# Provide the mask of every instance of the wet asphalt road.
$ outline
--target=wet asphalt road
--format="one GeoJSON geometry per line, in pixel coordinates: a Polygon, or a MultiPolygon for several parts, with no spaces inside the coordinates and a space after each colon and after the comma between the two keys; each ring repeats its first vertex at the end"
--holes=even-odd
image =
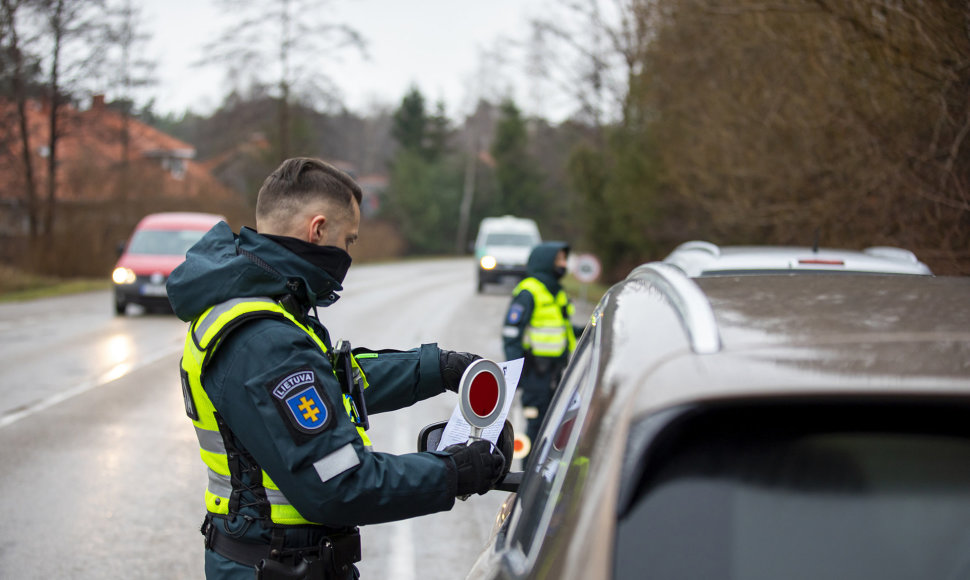
{"type": "MultiPolygon", "coordinates": [[[[199,532],[205,476],[191,424],[184,415],[177,370],[186,325],[173,316],[144,313],[130,306],[127,317],[114,317],[108,291],[0,305],[0,514],[0,578],[202,578],[202,538],[199,532]]],[[[428,341],[502,361],[500,329],[510,287],[492,287],[484,294],[476,294],[474,263],[468,258],[352,267],[340,301],[319,313],[334,339],[344,338],[361,347],[406,349],[428,341]]],[[[463,578],[487,538],[505,492],[494,492],[458,503],[452,511],[401,522],[363,527],[362,578],[443,579],[463,578]]],[[[447,419],[456,401],[455,395],[448,393],[400,412],[373,416],[370,434],[377,450],[394,453],[413,452],[418,429],[431,422],[447,419]]]]}

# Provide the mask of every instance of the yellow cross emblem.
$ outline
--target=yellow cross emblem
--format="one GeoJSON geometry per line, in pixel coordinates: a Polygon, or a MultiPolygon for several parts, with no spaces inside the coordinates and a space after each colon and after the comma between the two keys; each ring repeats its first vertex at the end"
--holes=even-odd
{"type": "Polygon", "coordinates": [[[317,422],[317,416],[320,412],[316,406],[315,401],[307,399],[305,395],[300,398],[301,404],[298,406],[299,410],[303,411],[303,415],[304,419],[307,419],[312,422],[317,422]]]}

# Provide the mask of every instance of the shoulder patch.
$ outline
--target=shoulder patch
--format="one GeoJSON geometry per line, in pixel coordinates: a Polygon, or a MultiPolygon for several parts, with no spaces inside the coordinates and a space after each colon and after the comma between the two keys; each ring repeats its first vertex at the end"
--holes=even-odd
{"type": "Polygon", "coordinates": [[[322,386],[318,381],[315,372],[309,368],[297,369],[270,383],[269,388],[272,397],[279,411],[286,421],[292,435],[297,443],[302,443],[308,440],[308,436],[321,432],[330,425],[333,414],[333,406],[322,386]]]}
{"type": "Polygon", "coordinates": [[[507,315],[507,324],[518,324],[521,318],[524,311],[524,307],[520,304],[513,304],[510,308],[507,315]]]}

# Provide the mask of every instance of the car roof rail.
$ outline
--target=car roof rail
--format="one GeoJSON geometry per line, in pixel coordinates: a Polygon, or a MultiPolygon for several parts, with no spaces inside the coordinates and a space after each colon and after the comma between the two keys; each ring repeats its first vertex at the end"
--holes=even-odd
{"type": "Polygon", "coordinates": [[[909,250],[901,248],[888,246],[875,246],[864,249],[863,253],[871,256],[885,258],[902,262],[911,263],[918,263],[918,259],[914,253],[909,250]]]}
{"type": "Polygon", "coordinates": [[[713,354],[720,351],[721,343],[717,322],[710,302],[700,287],[677,267],[659,262],[650,262],[637,267],[628,275],[627,280],[642,280],[655,286],[668,298],[679,316],[693,351],[698,354],[713,354]]]}
{"type": "Polygon", "coordinates": [[[717,245],[707,241],[699,240],[690,240],[692,241],[683,242],[674,249],[674,252],[683,251],[702,251],[710,254],[716,257],[720,255],[720,249],[717,245]]]}

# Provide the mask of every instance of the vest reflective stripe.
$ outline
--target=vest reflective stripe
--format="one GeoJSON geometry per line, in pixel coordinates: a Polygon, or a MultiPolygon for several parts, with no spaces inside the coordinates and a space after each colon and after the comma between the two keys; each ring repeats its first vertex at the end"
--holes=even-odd
{"type": "MultiPolygon", "coordinates": [[[[228,476],[222,475],[217,473],[211,469],[208,469],[208,479],[207,490],[216,496],[221,497],[228,497],[232,492],[230,480],[228,476]]],[[[228,509],[228,505],[226,502],[226,510],[228,509]]]]}
{"type": "MultiPolygon", "coordinates": [[[[209,468],[208,473],[208,485],[207,489],[216,497],[226,498],[231,494],[232,490],[230,477],[216,472],[209,468]]],[[[271,504],[277,504],[290,505],[283,494],[278,489],[266,488],[265,493],[271,504]]]]}
{"type": "MultiPolygon", "coordinates": [[[[208,482],[206,498],[206,504],[212,508],[208,511],[215,513],[228,514],[228,499],[232,492],[231,481],[226,454],[225,446],[221,435],[218,431],[209,431],[196,427],[196,433],[200,444],[202,457],[208,468],[208,482]],[[222,470],[224,467],[224,472],[217,472],[216,469],[222,470]]],[[[274,522],[282,524],[297,524],[306,522],[272,482],[271,478],[264,471],[263,476],[264,491],[271,506],[271,517],[274,522]]]]}
{"type": "Polygon", "coordinates": [[[212,307],[196,320],[192,329],[198,345],[204,350],[211,341],[215,334],[222,330],[228,320],[235,318],[244,312],[266,311],[271,312],[279,312],[296,322],[287,312],[280,307],[271,298],[235,298],[212,307]]]}
{"type": "MultiPolygon", "coordinates": [[[[210,468],[208,472],[208,483],[205,495],[205,503],[209,512],[217,514],[228,515],[229,511],[229,497],[232,491],[230,476],[217,473],[210,468]]],[[[264,490],[267,500],[270,504],[270,517],[274,523],[284,525],[300,525],[312,523],[301,516],[296,508],[292,506],[281,491],[264,481],[264,490]]]]}
{"type": "Polygon", "coordinates": [[[575,309],[562,289],[554,297],[544,284],[533,276],[521,281],[513,291],[513,297],[524,291],[529,291],[533,297],[534,307],[531,318],[523,334],[523,347],[536,356],[557,357],[566,352],[571,352],[575,349],[576,339],[570,319],[575,309]]]}
{"type": "MultiPolygon", "coordinates": [[[[199,419],[193,419],[200,448],[200,455],[208,470],[208,483],[205,495],[206,510],[218,514],[228,514],[230,498],[232,491],[229,465],[224,442],[215,418],[215,409],[201,385],[201,379],[205,368],[226,333],[246,320],[261,317],[285,318],[304,331],[326,355],[328,350],[322,340],[309,328],[300,323],[276,302],[268,298],[244,298],[231,300],[208,309],[191,324],[186,338],[181,365],[188,378],[190,395],[199,419]]],[[[270,507],[271,522],[286,525],[313,524],[300,515],[264,470],[261,481],[270,507]]],[[[366,448],[371,446],[370,437],[358,426],[358,432],[366,448]]],[[[349,396],[345,396],[344,406],[350,416],[349,396]]],[[[365,387],[366,378],[360,370],[365,387]]]]}
{"type": "Polygon", "coordinates": [[[196,434],[202,451],[218,454],[225,455],[226,453],[223,439],[218,431],[211,431],[196,427],[196,434]]]}

